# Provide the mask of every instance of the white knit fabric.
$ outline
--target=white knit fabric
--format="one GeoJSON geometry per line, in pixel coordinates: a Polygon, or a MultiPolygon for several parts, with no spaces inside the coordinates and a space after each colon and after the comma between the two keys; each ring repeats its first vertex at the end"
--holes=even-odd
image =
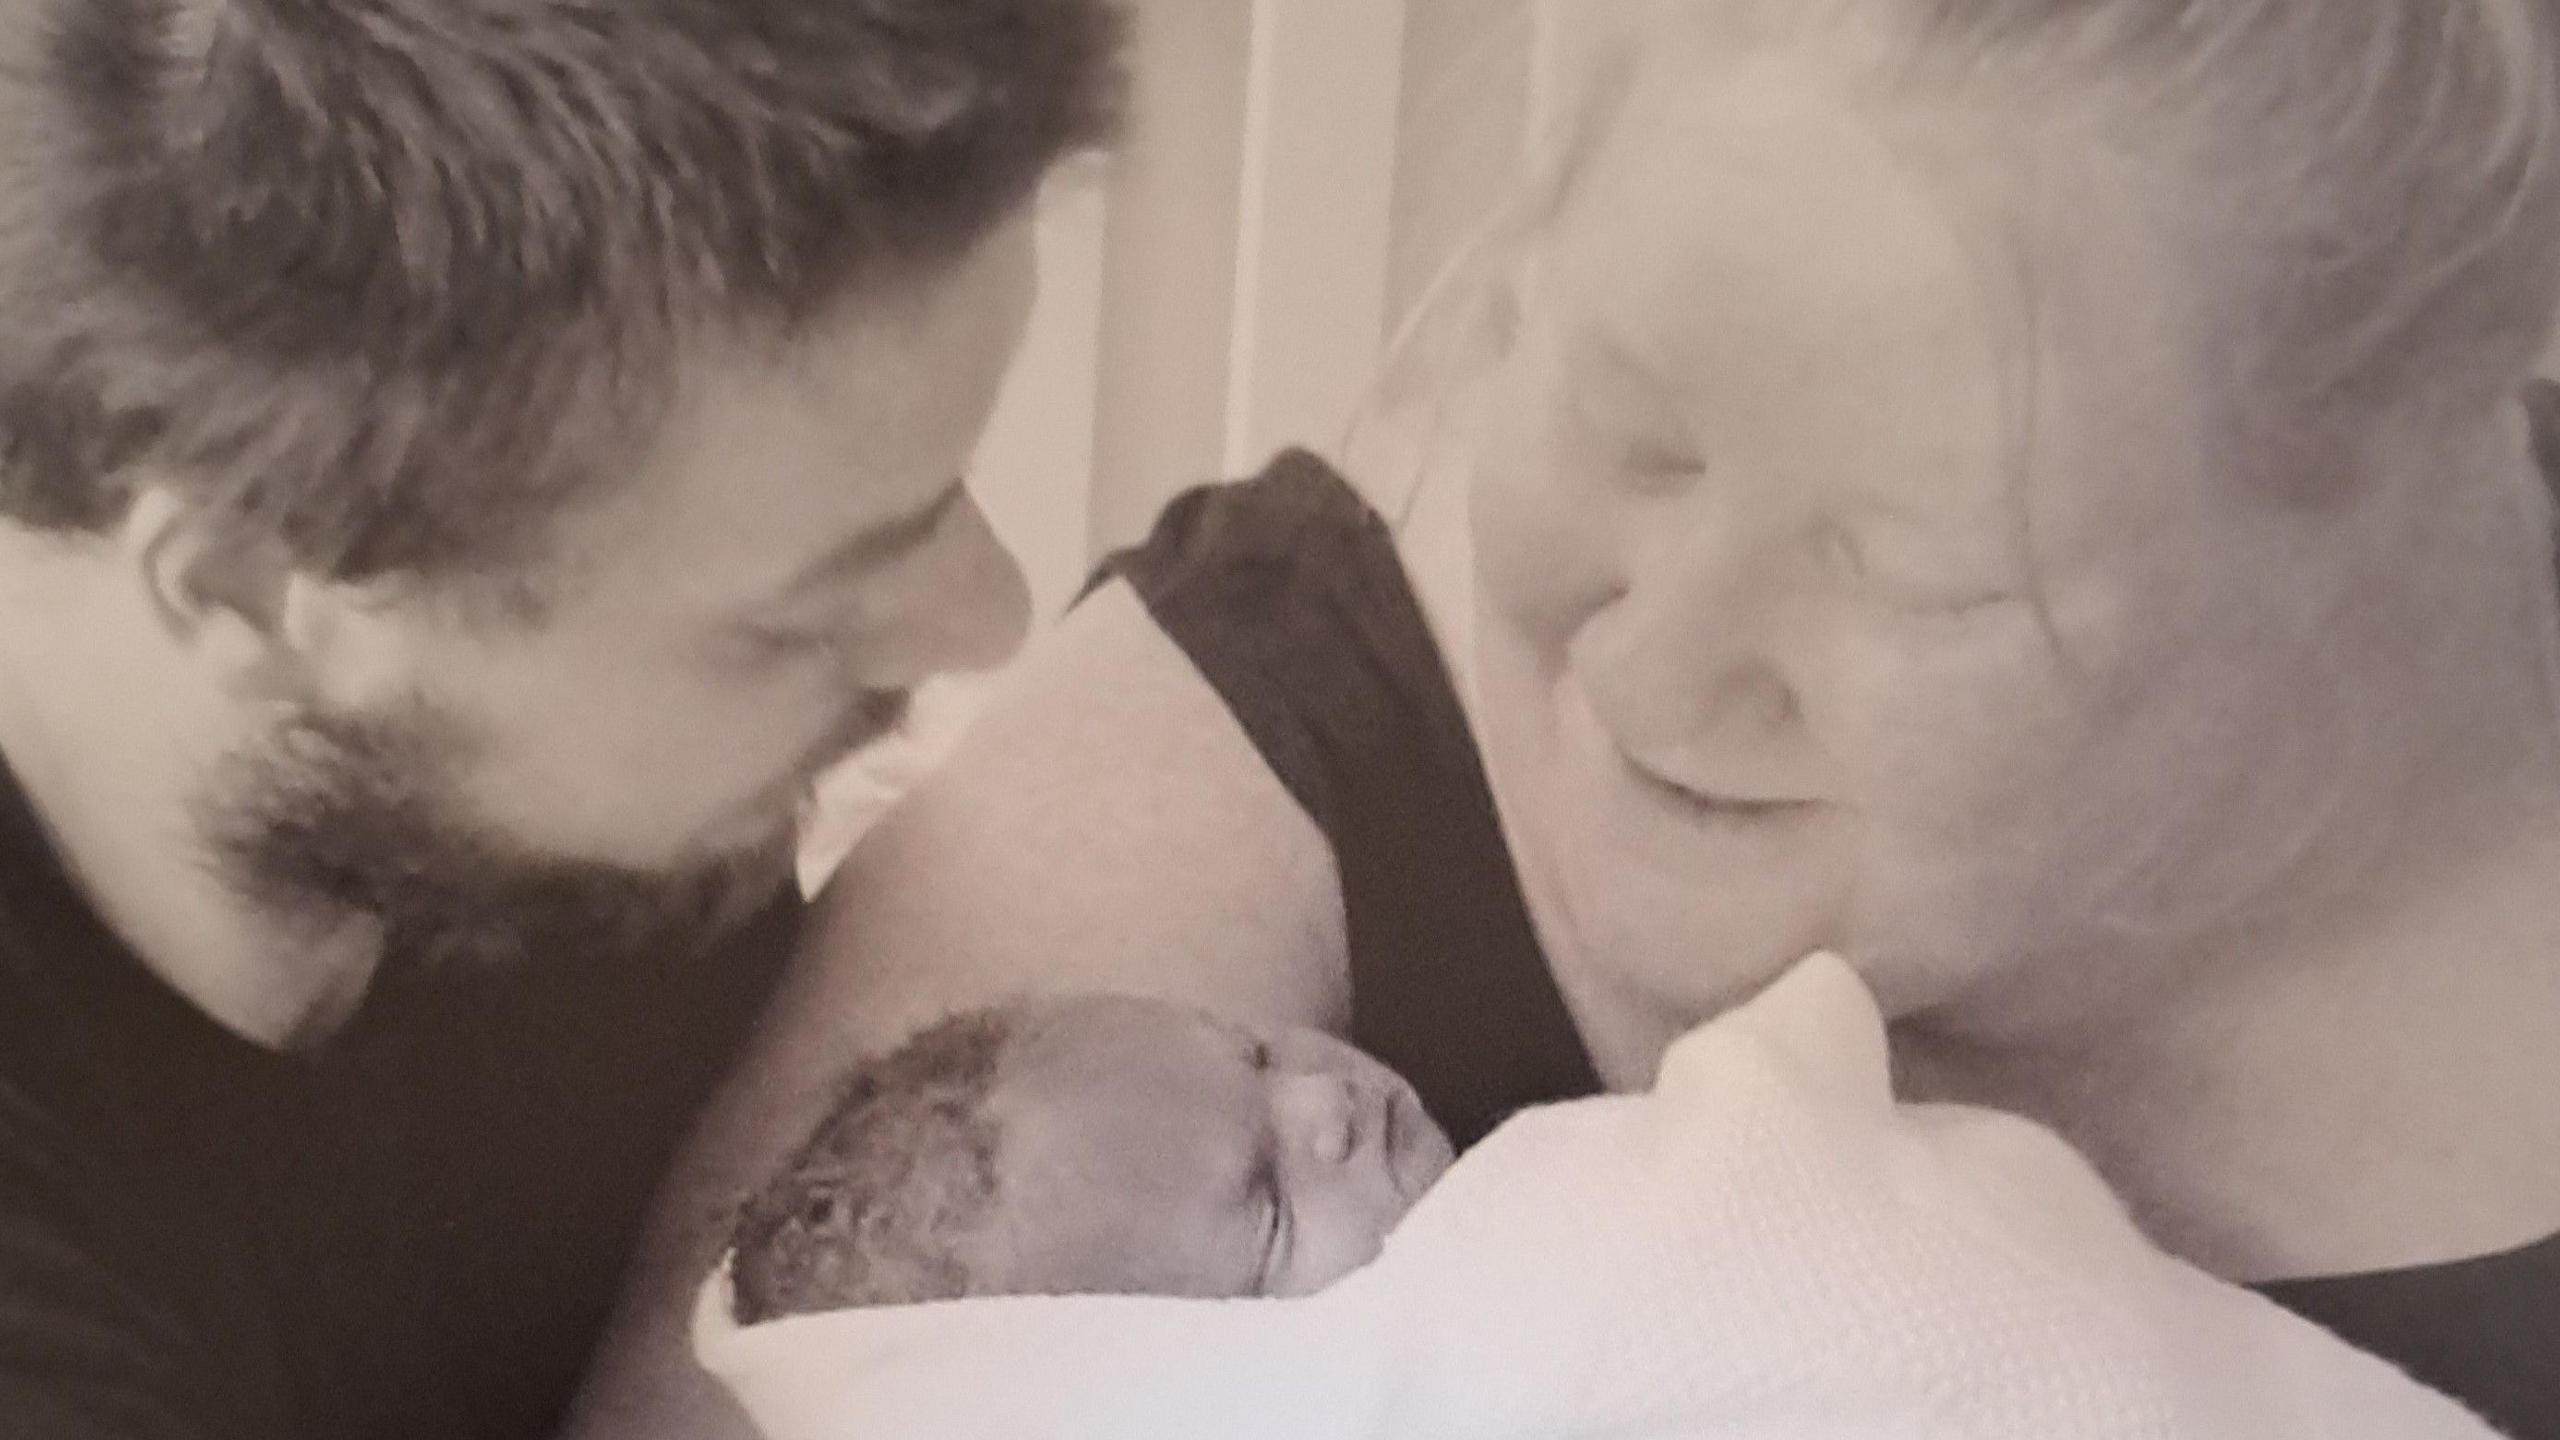
{"type": "Polygon", "coordinates": [[[2142,1241],[2091,1169],[2047,1131],[1990,1112],[1891,1101],[1882,1020],[1862,983],[1835,957],[1815,956],[1754,1001],[1676,1045],[1652,1094],[1575,1102],[1524,1112],[1475,1149],[1415,1208],[1373,1265],[1314,1298],[1217,1302],[1091,1297],[991,1299],[732,1324],[725,1273],[706,1285],[696,1319],[696,1352],[775,1440],[1332,1440],[1376,1436],[1405,1440],[1884,1440],[2344,1440],[2490,1436],[2463,1410],[2258,1297],[2169,1259],[2142,1241]]]}

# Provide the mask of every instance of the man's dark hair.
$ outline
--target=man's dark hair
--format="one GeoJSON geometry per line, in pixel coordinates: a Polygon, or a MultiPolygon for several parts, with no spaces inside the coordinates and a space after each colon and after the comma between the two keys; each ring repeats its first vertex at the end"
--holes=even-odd
{"type": "Polygon", "coordinates": [[[853,1307],[963,1298],[971,1292],[971,1275],[959,1248],[994,1213],[998,1130],[985,1105],[1016,1024],[1004,1011],[976,1010],[951,1017],[923,1031],[890,1054],[857,1067],[817,1130],[771,1180],[741,1207],[732,1236],[731,1271],[735,1317],[740,1324],[853,1307]]]}
{"type": "Polygon", "coordinates": [[[1107,0],[39,0],[0,45],[0,517],[43,530],[96,530],[122,517],[145,466],[248,535],[279,539],[302,569],[347,580],[392,575],[478,576],[532,565],[559,510],[631,461],[687,347],[718,339],[778,341],[861,287],[932,275],[1018,210],[1057,158],[1107,138],[1118,102],[1119,17],[1107,0]]]}

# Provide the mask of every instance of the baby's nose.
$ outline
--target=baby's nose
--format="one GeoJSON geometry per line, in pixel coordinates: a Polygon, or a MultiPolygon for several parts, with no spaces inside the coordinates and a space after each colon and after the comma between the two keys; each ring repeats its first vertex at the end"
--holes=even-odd
{"type": "Polygon", "coordinates": [[[1279,1084],[1276,1102],[1286,1135],[1320,1165],[1341,1165],[1357,1152],[1369,1127],[1361,1095],[1344,1077],[1319,1072],[1288,1075],[1279,1084]]]}

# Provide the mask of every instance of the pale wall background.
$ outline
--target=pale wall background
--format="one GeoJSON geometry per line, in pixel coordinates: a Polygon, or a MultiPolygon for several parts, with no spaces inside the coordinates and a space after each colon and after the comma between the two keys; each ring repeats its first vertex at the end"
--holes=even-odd
{"type": "MultiPolygon", "coordinates": [[[[1055,622],[1100,554],[1139,538],[1163,503],[1186,486],[1249,472],[1286,443],[1336,455],[1392,326],[1513,181],[1531,107],[1533,60],[1543,46],[1521,0],[1127,0],[1135,22],[1131,129],[1112,155],[1058,177],[1041,199],[1041,290],[1024,347],[973,466],[973,485],[997,529],[1022,562],[1042,624],[1055,622]]],[[[998,677],[956,677],[925,688],[906,734],[855,756],[826,778],[804,840],[803,879],[812,889],[885,807],[946,753],[998,677]]]]}
{"type": "Polygon", "coordinates": [[[1529,107],[1534,30],[1522,0],[1134,0],[1133,122],[1124,143],[1092,171],[1061,177],[1044,202],[1042,292],[1030,337],[978,460],[976,483],[999,529],[1021,556],[1044,615],[1055,615],[1098,554],[1138,537],[1165,499],[1192,484],[1248,471],[1284,443],[1336,451],[1392,326],[1513,179],[1529,107]]]}

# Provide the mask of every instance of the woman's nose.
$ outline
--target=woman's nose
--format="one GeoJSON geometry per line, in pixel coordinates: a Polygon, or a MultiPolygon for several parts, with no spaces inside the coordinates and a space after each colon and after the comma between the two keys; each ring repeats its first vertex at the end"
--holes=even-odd
{"type": "Polygon", "coordinates": [[[1624,589],[1578,640],[1578,664],[1596,706],[1620,740],[1643,746],[1674,746],[1698,740],[1746,741],[1780,735],[1799,718],[1798,696],[1779,655],[1790,577],[1787,568],[1742,537],[1711,537],[1657,556],[1630,574],[1624,589]]]}
{"type": "Polygon", "coordinates": [[[1747,741],[1779,736],[1800,717],[1796,690],[1777,660],[1764,649],[1734,640],[1681,645],[1642,643],[1593,647],[1583,666],[1594,703],[1614,736],[1645,751],[1703,741],[1747,741]]]}
{"type": "Polygon", "coordinates": [[[1284,1138],[1310,1159],[1321,1165],[1333,1166],[1345,1163],[1359,1150],[1370,1127],[1361,1095],[1345,1077],[1321,1072],[1304,1072],[1285,1076],[1278,1081],[1275,1107],[1284,1138]]]}

